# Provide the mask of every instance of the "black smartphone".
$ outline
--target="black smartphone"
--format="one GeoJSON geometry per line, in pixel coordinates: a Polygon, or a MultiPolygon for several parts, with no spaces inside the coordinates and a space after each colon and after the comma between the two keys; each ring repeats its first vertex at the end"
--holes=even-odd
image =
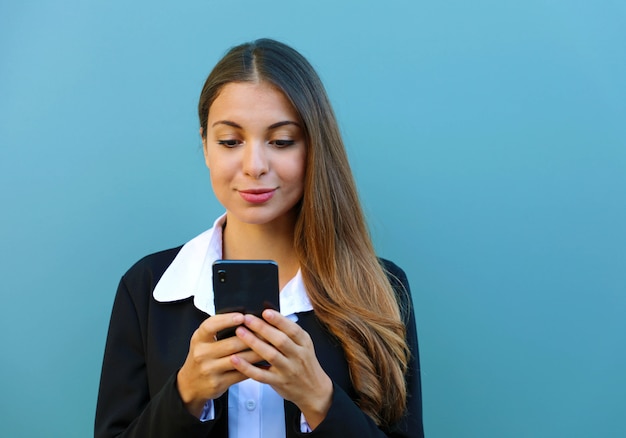
{"type": "MultiPolygon", "coordinates": [[[[213,265],[213,281],[214,301],[216,314],[235,312],[247,314],[253,314],[260,317],[263,311],[269,308],[279,311],[279,292],[278,269],[277,263],[271,260],[216,260],[213,265]]],[[[218,332],[217,338],[222,339],[235,335],[235,327],[218,332]]]]}

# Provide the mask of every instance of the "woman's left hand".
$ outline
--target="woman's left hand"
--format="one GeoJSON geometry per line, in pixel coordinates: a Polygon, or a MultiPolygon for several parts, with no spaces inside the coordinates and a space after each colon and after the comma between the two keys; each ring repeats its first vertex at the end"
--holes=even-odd
{"type": "Polygon", "coordinates": [[[274,310],[264,310],[263,319],[250,315],[245,315],[244,325],[236,329],[237,336],[255,352],[269,363],[270,367],[257,367],[236,354],[231,356],[231,363],[241,373],[254,380],[271,385],[275,391],[285,399],[294,403],[300,409],[312,430],[325,418],[331,403],[333,388],[332,381],[322,368],[315,354],[313,343],[308,333],[297,324],[274,310]]]}

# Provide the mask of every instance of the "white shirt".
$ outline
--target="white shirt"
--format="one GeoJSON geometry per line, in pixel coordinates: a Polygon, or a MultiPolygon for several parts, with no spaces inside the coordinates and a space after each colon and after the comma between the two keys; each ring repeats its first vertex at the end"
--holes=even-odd
{"type": "MultiPolygon", "coordinates": [[[[222,258],[222,230],[227,215],[223,215],[215,221],[213,227],[186,243],[164,273],[153,291],[153,296],[157,302],[179,301],[193,296],[195,306],[209,315],[215,315],[212,281],[212,264],[217,260],[222,258]]],[[[229,436],[233,438],[256,438],[285,436],[285,424],[283,398],[268,385],[249,379],[229,387],[228,395],[228,412],[229,436]]],[[[313,309],[306,293],[300,270],[282,289],[279,296],[281,313],[294,321],[298,319],[296,313],[309,311],[313,309]]],[[[200,420],[207,421],[214,419],[214,408],[212,400],[208,400],[200,420]]],[[[311,431],[302,414],[301,416],[301,433],[311,431]]]]}

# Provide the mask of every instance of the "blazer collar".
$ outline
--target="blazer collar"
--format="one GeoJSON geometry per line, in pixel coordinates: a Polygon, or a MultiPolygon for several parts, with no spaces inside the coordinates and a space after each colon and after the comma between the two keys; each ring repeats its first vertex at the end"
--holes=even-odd
{"type": "MultiPolygon", "coordinates": [[[[159,302],[172,302],[194,297],[194,305],[200,310],[210,315],[215,315],[212,281],[212,264],[222,257],[222,235],[223,225],[226,219],[225,213],[214,222],[213,227],[187,242],[180,250],[175,258],[159,280],[153,292],[154,299],[159,302]]],[[[283,288],[279,294],[281,313],[288,316],[300,312],[314,310],[308,298],[300,270],[283,288]]]]}

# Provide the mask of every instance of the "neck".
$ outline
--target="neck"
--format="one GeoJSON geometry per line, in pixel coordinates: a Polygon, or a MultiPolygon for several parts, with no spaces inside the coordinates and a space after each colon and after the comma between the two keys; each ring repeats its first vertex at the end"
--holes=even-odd
{"type": "Polygon", "coordinates": [[[279,285],[281,289],[297,273],[299,266],[294,247],[294,233],[295,219],[289,218],[280,219],[271,223],[259,225],[240,222],[228,215],[223,237],[223,259],[265,259],[277,261],[279,269],[279,285]]]}

